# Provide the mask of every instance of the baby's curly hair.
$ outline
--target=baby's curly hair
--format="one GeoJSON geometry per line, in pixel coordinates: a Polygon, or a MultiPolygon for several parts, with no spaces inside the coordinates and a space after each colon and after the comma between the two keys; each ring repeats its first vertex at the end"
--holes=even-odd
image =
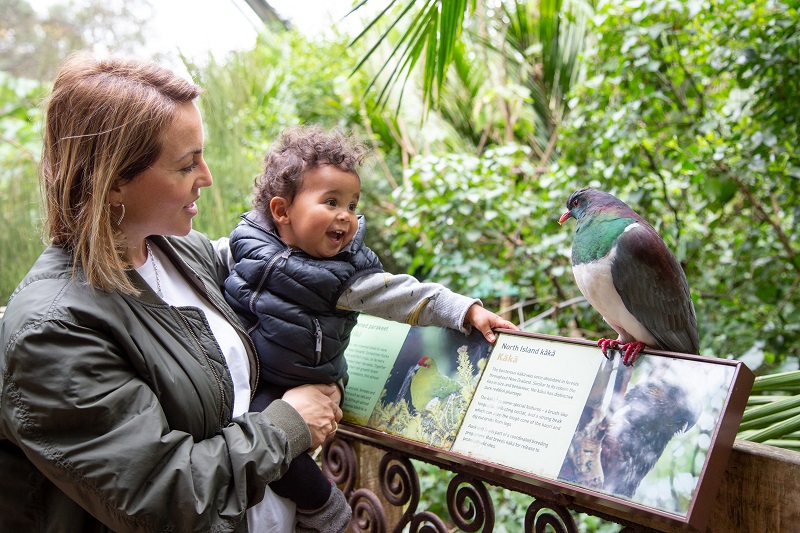
{"type": "Polygon", "coordinates": [[[368,153],[368,148],[364,143],[336,128],[328,130],[316,125],[309,126],[301,125],[285,129],[264,157],[264,170],[255,180],[253,206],[265,216],[271,219],[270,200],[275,197],[282,197],[291,203],[301,188],[303,175],[309,170],[324,165],[332,165],[345,172],[351,172],[358,176],[357,168],[362,165],[368,153]]]}

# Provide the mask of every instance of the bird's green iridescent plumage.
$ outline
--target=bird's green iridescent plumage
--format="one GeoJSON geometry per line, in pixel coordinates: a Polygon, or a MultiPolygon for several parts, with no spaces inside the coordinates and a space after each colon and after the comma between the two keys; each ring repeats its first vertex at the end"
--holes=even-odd
{"type": "Polygon", "coordinates": [[[576,229],[575,238],[572,249],[572,260],[574,265],[592,262],[607,255],[627,226],[635,222],[633,218],[619,218],[619,215],[611,212],[599,212],[594,214],[590,214],[579,220],[576,229]]]}
{"type": "Polygon", "coordinates": [[[460,390],[461,386],[458,382],[440,373],[434,360],[427,357],[428,366],[421,366],[412,379],[410,387],[410,393],[412,401],[412,405],[418,410],[423,409],[434,397],[443,398],[460,390]]]}

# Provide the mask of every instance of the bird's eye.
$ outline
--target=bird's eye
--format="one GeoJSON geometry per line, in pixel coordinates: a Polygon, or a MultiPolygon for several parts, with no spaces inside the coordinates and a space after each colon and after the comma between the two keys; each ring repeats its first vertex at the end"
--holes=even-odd
{"type": "Polygon", "coordinates": [[[576,199],[574,200],[573,201],[573,206],[577,207],[579,205],[579,201],[576,199]]]}

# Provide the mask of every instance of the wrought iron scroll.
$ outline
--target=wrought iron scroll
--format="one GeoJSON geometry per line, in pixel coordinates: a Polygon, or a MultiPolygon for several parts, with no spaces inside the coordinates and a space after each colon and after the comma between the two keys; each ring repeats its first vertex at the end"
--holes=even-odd
{"type": "Polygon", "coordinates": [[[414,466],[408,458],[396,452],[387,452],[382,458],[379,466],[380,488],[386,500],[394,506],[401,508],[405,507],[405,511],[401,518],[393,529],[393,533],[400,533],[408,523],[410,533],[447,533],[448,531],[443,521],[436,514],[426,511],[417,513],[420,499],[420,487],[418,475],[414,466]]]}
{"type": "Polygon", "coordinates": [[[454,523],[459,529],[468,533],[474,533],[478,531],[488,532],[493,531],[495,519],[494,506],[490,495],[483,482],[459,473],[449,483],[447,493],[447,506],[454,523]]]}
{"type": "MultiPolygon", "coordinates": [[[[385,452],[381,458],[378,470],[378,482],[381,494],[388,504],[403,511],[397,523],[390,527],[387,523],[386,511],[380,498],[372,490],[359,486],[359,460],[353,445],[355,439],[338,435],[323,445],[322,469],[343,491],[353,509],[353,519],[350,530],[356,533],[400,533],[408,526],[409,533],[446,533],[450,530],[442,518],[429,511],[418,512],[421,494],[418,473],[408,457],[396,451],[377,446],[385,452]]],[[[491,533],[495,525],[495,511],[493,502],[484,481],[457,471],[456,467],[445,469],[455,474],[448,485],[446,501],[452,523],[461,531],[468,533],[491,533]]],[[[528,533],[543,533],[548,530],[557,533],[578,533],[577,525],[568,508],[555,502],[536,497],[527,509],[523,532],[528,533]]]]}
{"type": "Polygon", "coordinates": [[[573,518],[567,509],[562,506],[549,504],[537,498],[529,506],[526,513],[524,530],[525,532],[546,533],[547,529],[549,525],[555,533],[578,533],[577,526],[573,518]]]}
{"type": "Polygon", "coordinates": [[[356,487],[358,480],[358,458],[351,441],[339,438],[334,438],[326,441],[323,447],[323,472],[339,486],[345,495],[351,493],[356,487]]]}
{"type": "Polygon", "coordinates": [[[337,437],[326,441],[323,447],[322,460],[322,471],[339,486],[347,498],[353,511],[353,517],[351,523],[351,530],[357,533],[386,533],[387,528],[385,511],[381,502],[371,490],[364,488],[356,488],[359,479],[358,458],[351,440],[337,437]]]}

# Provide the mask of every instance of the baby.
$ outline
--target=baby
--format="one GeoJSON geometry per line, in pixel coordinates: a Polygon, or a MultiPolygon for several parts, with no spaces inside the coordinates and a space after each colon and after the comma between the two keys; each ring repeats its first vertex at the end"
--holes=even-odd
{"type": "MultiPolygon", "coordinates": [[[[363,216],[356,214],[362,186],[357,170],[367,153],[366,146],[339,131],[307,126],[286,129],[265,158],[264,172],[257,178],[253,211],[246,213],[229,238],[234,267],[225,284],[226,298],[248,329],[258,352],[261,372],[250,410],[262,410],[287,389],[304,383],[337,383],[343,396],[348,378],[344,353],[359,312],[413,325],[435,325],[469,332],[472,326],[481,331],[489,342],[496,340],[492,328],[518,329],[513,324],[482,307],[480,301],[454,293],[438,283],[421,282],[409,275],[395,275],[385,272],[378,257],[364,242],[366,223],[363,216]]],[[[297,503],[297,532],[342,532],[352,516],[344,496],[324,475],[308,454],[295,458],[285,476],[269,485],[273,491],[297,503]]]]}

